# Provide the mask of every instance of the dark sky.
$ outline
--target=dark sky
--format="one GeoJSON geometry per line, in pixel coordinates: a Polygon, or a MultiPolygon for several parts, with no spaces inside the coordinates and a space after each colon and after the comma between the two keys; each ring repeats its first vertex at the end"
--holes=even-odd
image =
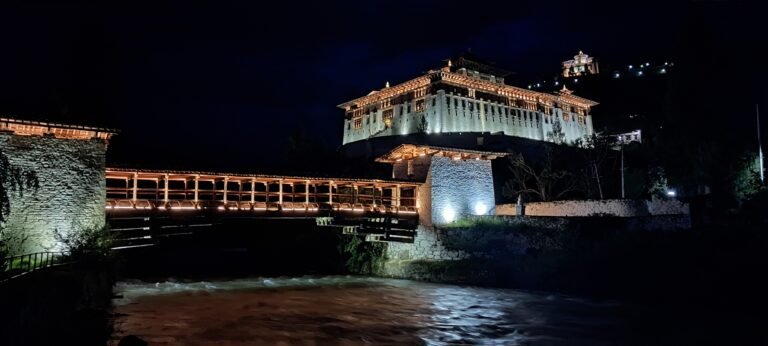
{"type": "Polygon", "coordinates": [[[764,83],[758,47],[766,44],[763,12],[750,3],[728,1],[599,5],[580,1],[556,2],[411,1],[359,2],[273,2],[268,6],[256,1],[230,2],[217,1],[205,6],[186,3],[163,5],[99,5],[84,3],[39,3],[0,7],[0,115],[112,127],[122,130],[110,147],[109,164],[139,167],[165,167],[262,171],[283,155],[290,135],[304,130],[331,150],[341,145],[342,113],[335,105],[382,87],[386,81],[401,82],[442,64],[442,60],[468,49],[517,73],[510,84],[522,85],[532,78],[557,74],[560,63],[581,49],[607,63],[662,61],[679,57],[684,62],[700,55],[709,69],[730,65],[752,97],[765,99],[765,88],[753,91],[764,83]]]}

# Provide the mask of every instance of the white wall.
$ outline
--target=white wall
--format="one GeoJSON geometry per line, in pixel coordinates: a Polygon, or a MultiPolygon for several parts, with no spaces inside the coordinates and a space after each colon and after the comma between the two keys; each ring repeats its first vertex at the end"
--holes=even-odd
{"type": "Polygon", "coordinates": [[[552,115],[546,115],[541,112],[512,107],[499,103],[460,96],[440,90],[434,95],[428,95],[424,98],[425,108],[423,112],[415,112],[415,101],[410,102],[410,112],[408,112],[408,104],[393,105],[394,114],[391,129],[386,129],[382,117],[382,110],[364,115],[361,128],[357,129],[351,126],[352,120],[345,120],[343,144],[375,137],[412,134],[418,132],[418,125],[422,116],[426,117],[428,124],[428,133],[491,132],[502,132],[506,135],[538,140],[547,140],[547,133],[552,131],[552,122],[556,120],[561,123],[566,142],[571,142],[594,133],[591,116],[587,116],[584,122],[580,123],[577,116],[573,113],[566,122],[562,109],[552,109],[552,115]]]}

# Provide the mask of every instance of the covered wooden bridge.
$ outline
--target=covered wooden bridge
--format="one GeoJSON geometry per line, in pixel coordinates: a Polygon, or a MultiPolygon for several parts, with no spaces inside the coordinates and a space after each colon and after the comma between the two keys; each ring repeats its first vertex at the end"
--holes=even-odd
{"type": "Polygon", "coordinates": [[[230,174],[182,171],[155,171],[107,168],[107,210],[156,210],[160,211],[213,210],[232,212],[245,212],[320,213],[324,211],[389,214],[418,214],[417,189],[420,183],[403,181],[370,179],[328,178],[264,175],[230,174]]]}

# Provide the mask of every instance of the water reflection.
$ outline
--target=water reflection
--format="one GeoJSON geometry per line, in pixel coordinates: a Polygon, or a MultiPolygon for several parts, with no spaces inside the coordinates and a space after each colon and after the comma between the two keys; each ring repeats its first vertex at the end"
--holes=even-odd
{"type": "Polygon", "coordinates": [[[356,345],[360,344],[411,345],[573,345],[613,344],[617,342],[615,327],[621,307],[614,304],[603,304],[558,296],[534,294],[520,291],[430,284],[400,280],[348,277],[325,277],[321,278],[292,278],[258,279],[203,282],[121,283],[117,288],[125,297],[117,302],[116,338],[133,333],[156,345],[356,345]]]}

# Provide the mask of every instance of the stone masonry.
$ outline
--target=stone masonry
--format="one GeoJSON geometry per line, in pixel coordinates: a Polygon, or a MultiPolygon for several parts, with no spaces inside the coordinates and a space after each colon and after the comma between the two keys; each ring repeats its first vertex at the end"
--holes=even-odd
{"type": "MultiPolygon", "coordinates": [[[[674,199],[655,199],[649,200],[623,200],[619,199],[601,200],[582,200],[524,203],[525,215],[531,216],[572,217],[597,216],[634,217],[669,215],[689,215],[689,205],[674,199]]],[[[496,215],[502,215],[513,216],[517,214],[516,204],[504,204],[496,206],[496,215]]]]}
{"type": "Polygon", "coordinates": [[[21,247],[12,250],[18,253],[64,250],[57,240],[56,233],[66,237],[82,229],[102,228],[105,224],[105,163],[106,141],[100,138],[86,139],[56,138],[52,136],[18,135],[8,131],[0,132],[0,150],[9,160],[12,165],[35,172],[39,180],[39,189],[25,191],[22,195],[15,191],[8,191],[11,209],[10,213],[3,227],[4,233],[18,240],[26,238],[21,247]]]}

